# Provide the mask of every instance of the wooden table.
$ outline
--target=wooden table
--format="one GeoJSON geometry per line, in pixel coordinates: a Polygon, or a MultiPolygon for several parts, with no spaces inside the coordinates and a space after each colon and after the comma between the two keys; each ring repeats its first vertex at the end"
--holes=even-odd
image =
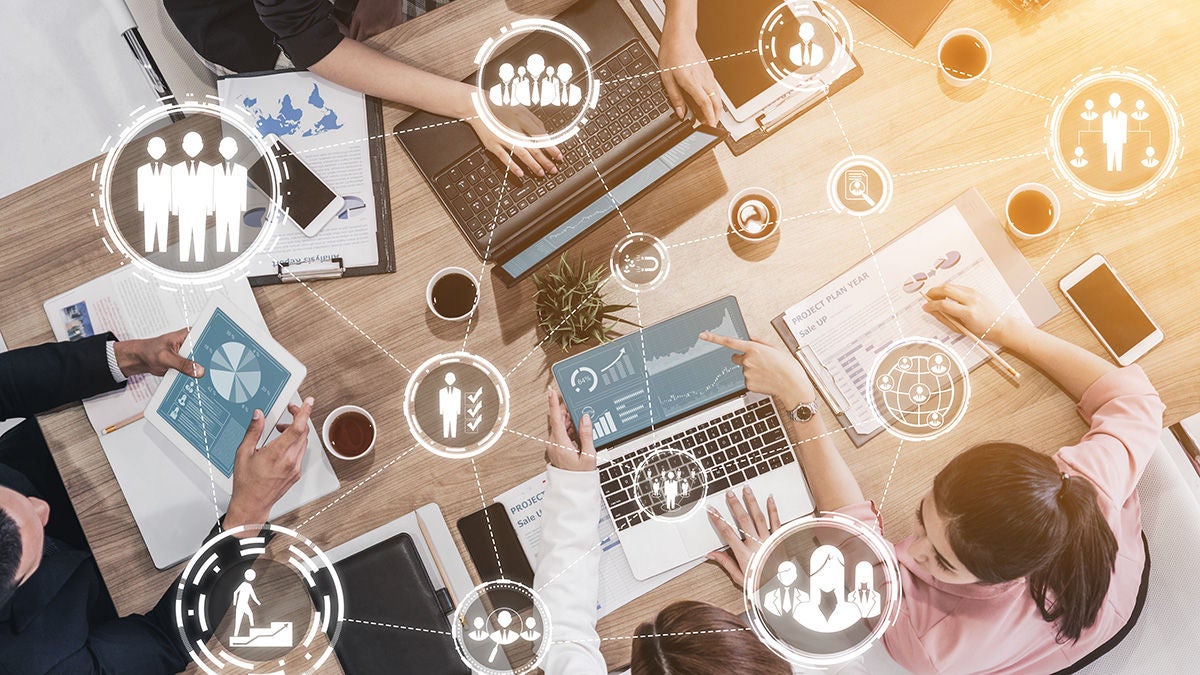
{"type": "MultiPolygon", "coordinates": [[[[737,293],[752,332],[776,342],[769,319],[974,185],[998,213],[1010,188],[1024,181],[1046,181],[1063,197],[1063,222],[1051,236],[1020,247],[1065,309],[1056,281],[1094,251],[1106,254],[1164,329],[1167,340],[1141,361],[1166,401],[1168,423],[1200,407],[1194,364],[1200,361],[1200,312],[1195,311],[1195,266],[1200,264],[1200,226],[1188,187],[1200,184],[1195,154],[1186,155],[1177,175],[1145,205],[1096,209],[1087,224],[1076,227],[1093,208],[1054,176],[1046,156],[1044,123],[1053,99],[1077,75],[1096,67],[1133,66],[1154,75],[1187,114],[1200,111],[1200,45],[1194,39],[1200,5],[1190,0],[1132,3],[1121,0],[1058,0],[1037,19],[1000,2],[954,2],[919,49],[912,50],[846,1],[836,0],[854,27],[865,77],[737,159],[723,145],[664,182],[623,214],[634,229],[654,233],[672,247],[671,277],[664,286],[639,298],[641,322],[650,323],[727,292],[737,293]],[[852,147],[881,159],[896,175],[896,196],[888,212],[864,222],[828,214],[786,222],[777,242],[754,249],[723,237],[727,199],[743,186],[762,185],[780,196],[786,216],[825,209],[825,175],[852,147]],[[957,90],[942,84],[932,63],[940,34],[964,24],[984,31],[996,52],[988,82],[957,90]]],[[[549,365],[564,355],[539,343],[529,280],[511,288],[492,282],[395,140],[387,140],[399,272],[392,275],[263,288],[254,291],[271,330],[310,369],[303,393],[317,397],[315,423],[337,405],[354,402],[373,411],[381,435],[372,458],[361,464],[334,463],[347,495],[300,529],[322,547],[332,547],[434,500],[452,522],[543,469],[544,397],[549,365]],[[476,461],[450,461],[415,448],[401,409],[409,370],[431,356],[465,346],[505,371],[513,394],[511,433],[476,461]],[[436,320],[424,306],[425,283],[438,268],[455,263],[483,273],[482,306],[464,341],[465,326],[436,320]],[[365,339],[321,300],[326,301],[379,343],[365,339]]],[[[1005,438],[1049,452],[1076,439],[1084,429],[1068,398],[1026,364],[1016,363],[1026,375],[1018,388],[989,366],[976,371],[971,410],[956,432],[935,442],[900,444],[885,434],[857,450],[842,433],[834,436],[869,497],[877,500],[894,539],[911,532],[911,511],[939,468],[957,452],[983,440],[1005,438]]],[[[0,201],[4,245],[0,250],[0,324],[11,347],[52,339],[40,302],[117,267],[120,260],[105,249],[91,216],[90,161],[0,201]]],[[[178,572],[156,572],[81,406],[71,406],[41,416],[42,426],[120,613],[146,611],[178,572]]],[[[397,57],[454,78],[465,77],[480,41],[521,14],[554,15],[563,2],[461,0],[377,38],[374,44],[397,57]]],[[[601,636],[631,636],[638,623],[675,599],[701,598],[738,611],[742,596],[715,567],[704,565],[601,620],[601,636]]],[[[615,217],[571,250],[601,264],[626,228],[615,217]]],[[[1101,347],[1069,309],[1045,327],[1100,353],[1101,347]]],[[[628,640],[603,642],[610,665],[627,662],[628,640]]],[[[324,499],[278,521],[294,527],[326,506],[324,499]]],[[[389,105],[385,129],[409,113],[389,105]]],[[[612,285],[614,300],[633,299],[612,285]]]]}

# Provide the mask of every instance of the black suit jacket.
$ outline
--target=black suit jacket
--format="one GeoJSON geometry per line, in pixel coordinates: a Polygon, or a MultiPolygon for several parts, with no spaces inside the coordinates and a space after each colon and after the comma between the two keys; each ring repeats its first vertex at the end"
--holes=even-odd
{"type": "MultiPolygon", "coordinates": [[[[124,673],[151,674],[179,672],[188,661],[173,618],[174,583],[149,613],[117,618],[93,557],[83,544],[62,543],[57,535],[35,572],[0,609],[0,673],[27,675],[47,673],[124,673]]],[[[47,344],[0,353],[0,418],[29,417],[66,403],[121,388],[113,379],[107,364],[105,342],[116,339],[109,333],[70,343],[47,344]]],[[[30,440],[28,431],[37,429],[30,421],[0,439],[0,474],[0,484],[29,496],[45,497],[37,476],[27,476],[26,455],[35,453],[37,440],[30,440]]],[[[51,521],[48,531],[62,522],[62,512],[74,513],[64,495],[51,503],[51,521]]]]}

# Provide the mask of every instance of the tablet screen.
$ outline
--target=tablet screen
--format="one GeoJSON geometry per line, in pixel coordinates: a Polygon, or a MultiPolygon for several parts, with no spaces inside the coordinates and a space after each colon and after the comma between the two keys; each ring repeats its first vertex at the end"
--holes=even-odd
{"type": "Polygon", "coordinates": [[[715,77],[734,107],[740,107],[776,84],[766,71],[757,52],[759,33],[765,19],[779,4],[779,0],[699,0],[697,39],[702,51],[710,61],[715,77]]]}
{"type": "Polygon", "coordinates": [[[187,356],[205,368],[205,374],[198,380],[181,376],[175,377],[157,409],[156,413],[227,478],[232,475],[236,451],[244,436],[253,412],[257,408],[268,414],[279,401],[291,376],[290,372],[218,307],[195,341],[193,351],[187,356]]]}

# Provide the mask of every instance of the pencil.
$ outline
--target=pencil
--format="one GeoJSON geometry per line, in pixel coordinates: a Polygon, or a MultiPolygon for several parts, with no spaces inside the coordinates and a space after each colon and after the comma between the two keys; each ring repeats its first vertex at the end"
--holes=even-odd
{"type": "Polygon", "coordinates": [[[446,571],[442,563],[441,559],[423,520],[419,512],[414,512],[422,537],[423,537],[433,559],[436,568],[442,579],[445,589],[451,600],[452,604],[458,606],[458,600],[452,588],[446,571]]]}
{"type": "MultiPolygon", "coordinates": [[[[1020,373],[1013,368],[1010,364],[992,349],[979,337],[954,318],[942,312],[937,312],[941,317],[953,326],[959,331],[973,340],[979,348],[985,351],[989,358],[993,360],[1000,366],[1002,371],[1016,382],[1020,381],[1020,373]]],[[[923,291],[921,294],[927,302],[931,300],[923,291]]]]}
{"type": "Polygon", "coordinates": [[[131,424],[144,418],[144,413],[137,413],[137,414],[108,426],[103,430],[103,434],[106,435],[131,424]]]}

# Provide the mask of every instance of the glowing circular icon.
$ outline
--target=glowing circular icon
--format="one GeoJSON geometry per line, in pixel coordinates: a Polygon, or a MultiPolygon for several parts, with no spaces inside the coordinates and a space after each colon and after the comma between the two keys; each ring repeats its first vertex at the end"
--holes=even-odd
{"type": "Polygon", "coordinates": [[[610,273],[625,288],[634,292],[649,291],[661,285],[667,278],[670,266],[668,250],[661,240],[652,235],[644,233],[631,233],[622,238],[615,246],[610,256],[610,273]]]}
{"type": "Polygon", "coordinates": [[[490,130],[511,145],[529,148],[542,148],[561,143],[576,135],[599,100],[600,83],[595,79],[589,59],[590,48],[576,32],[565,25],[547,19],[531,18],[517,21],[501,29],[499,36],[487,40],[476,54],[476,89],[472,94],[472,100],[479,117],[490,130]],[[532,51],[527,47],[508,49],[516,42],[532,34],[538,35],[538,51],[532,51]]]}
{"type": "Polygon", "coordinates": [[[278,226],[287,216],[280,204],[282,171],[279,160],[246,111],[212,102],[170,102],[147,110],[140,109],[112,143],[95,170],[98,204],[92,216],[104,228],[107,247],[123,256],[147,277],[172,286],[198,285],[209,286],[243,272],[254,259],[274,245],[278,226]],[[249,227],[245,221],[255,198],[265,203],[261,222],[249,227]],[[251,189],[247,181],[252,181],[261,191],[251,189]]]}
{"type": "Polygon", "coordinates": [[[970,396],[969,374],[965,363],[954,349],[941,341],[923,338],[906,338],[893,343],[878,354],[869,375],[870,391],[868,399],[877,418],[890,433],[902,439],[920,441],[933,439],[953,429],[965,414],[970,396]]]}
{"type": "Polygon", "coordinates": [[[467,352],[455,352],[434,357],[426,361],[414,371],[406,387],[404,412],[411,431],[421,446],[442,457],[458,459],[477,456],[493,446],[499,439],[508,423],[510,411],[508,385],[500,371],[487,360],[467,352]]]}
{"type": "Polygon", "coordinates": [[[1183,120],[1175,101],[1160,89],[1153,78],[1132,69],[1095,72],[1076,78],[1066,92],[1057,98],[1047,121],[1049,133],[1049,152],[1056,172],[1080,193],[1098,203],[1132,203],[1150,197],[1163,182],[1174,175],[1183,151],[1182,134],[1183,120]]]}
{"type": "Polygon", "coordinates": [[[191,558],[178,582],[175,598],[175,618],[180,637],[190,657],[205,673],[222,672],[227,668],[244,673],[308,674],[318,671],[333,653],[344,619],[345,600],[338,574],[326,554],[311,541],[288,528],[267,524],[231,528],[208,540],[191,558]]]}
{"type": "Polygon", "coordinates": [[[850,26],[841,12],[823,0],[799,3],[788,0],[780,4],[767,15],[759,31],[757,49],[762,65],[773,80],[797,91],[818,91],[828,89],[844,69],[836,66],[847,63],[853,50],[854,42],[850,26]]]}
{"type": "Polygon", "coordinates": [[[534,590],[515,581],[502,579],[482,584],[471,591],[458,605],[452,624],[453,637],[456,649],[464,664],[474,672],[484,675],[523,675],[538,667],[551,646],[551,620],[546,605],[534,590]]]}
{"type": "Polygon", "coordinates": [[[633,473],[633,485],[634,497],[639,509],[651,519],[668,522],[686,519],[701,510],[707,496],[708,474],[704,467],[692,454],[687,451],[664,447],[652,450],[633,473]]]}
{"type": "Polygon", "coordinates": [[[872,646],[894,622],[900,611],[901,585],[898,563],[893,548],[875,529],[854,518],[836,512],[804,517],[788,522],[771,534],[750,560],[746,570],[744,594],[750,628],[769,649],[796,666],[821,669],[854,659],[872,646]]]}
{"type": "Polygon", "coordinates": [[[883,163],[873,157],[862,155],[855,155],[840,161],[831,171],[827,180],[827,194],[831,207],[835,212],[859,216],[867,216],[883,212],[889,205],[893,195],[894,185],[892,174],[883,163]]]}

